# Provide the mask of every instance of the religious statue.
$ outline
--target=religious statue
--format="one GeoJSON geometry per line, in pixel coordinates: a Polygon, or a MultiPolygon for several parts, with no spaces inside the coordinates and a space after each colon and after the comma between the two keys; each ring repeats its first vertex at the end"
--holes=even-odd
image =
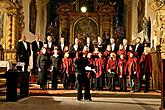
{"type": "Polygon", "coordinates": [[[149,42],[148,35],[148,21],[146,17],[144,17],[143,20],[143,36],[146,41],[149,42]]]}

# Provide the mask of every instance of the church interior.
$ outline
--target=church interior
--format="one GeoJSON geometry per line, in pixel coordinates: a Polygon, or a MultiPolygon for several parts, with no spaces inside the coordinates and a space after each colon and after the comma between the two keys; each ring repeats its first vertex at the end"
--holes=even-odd
{"type": "Polygon", "coordinates": [[[162,84],[161,82],[160,61],[165,58],[165,0],[0,0],[0,61],[8,61],[16,64],[16,52],[17,44],[21,38],[23,32],[24,33],[28,42],[34,41],[36,35],[40,35],[40,39],[43,43],[47,38],[47,36],[51,36],[56,43],[60,42],[60,38],[64,37],[68,46],[74,45],[75,38],[78,38],[83,45],[87,36],[91,38],[93,45],[97,40],[98,35],[105,41],[108,39],[113,37],[116,41],[116,44],[119,45],[123,39],[127,39],[129,45],[134,45],[136,38],[140,37],[143,40],[140,42],[146,42],[150,44],[150,49],[152,57],[153,62],[152,83],[152,90],[156,91],[160,91],[162,84]],[[146,20],[148,24],[145,24],[145,20],[146,20]]]}

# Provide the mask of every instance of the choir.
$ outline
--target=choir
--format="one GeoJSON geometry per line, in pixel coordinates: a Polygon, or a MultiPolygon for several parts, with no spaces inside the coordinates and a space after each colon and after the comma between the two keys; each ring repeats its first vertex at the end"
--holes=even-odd
{"type": "MultiPolygon", "coordinates": [[[[117,90],[125,92],[129,90],[132,94],[136,91],[140,91],[143,89],[141,85],[145,85],[144,92],[149,92],[151,74],[152,70],[152,61],[149,46],[144,43],[141,43],[141,38],[137,37],[135,45],[127,45],[127,39],[123,39],[123,42],[118,46],[115,42],[115,38],[110,38],[110,44],[105,43],[99,35],[97,43],[93,44],[88,36],[86,39],[86,43],[83,45],[80,44],[78,38],[76,38],[74,43],[70,48],[65,42],[65,38],[62,36],[59,43],[54,43],[51,36],[48,36],[46,42],[41,46],[37,36],[37,40],[32,43],[33,50],[34,56],[34,60],[35,64],[34,69],[38,68],[38,84],[40,84],[41,89],[46,89],[46,79],[48,74],[51,74],[52,87],[53,91],[57,89],[58,79],[61,79],[62,83],[63,83],[64,89],[82,89],[82,85],[79,80],[79,77],[85,81],[85,85],[89,85],[89,88],[93,90],[98,90],[100,91],[106,88],[111,91],[115,91],[117,90]],[[79,56],[81,53],[86,60],[81,60],[81,64],[79,65],[76,63],[80,60],[79,56]],[[87,75],[80,75],[80,73],[84,73],[83,67],[90,67],[90,70],[86,70],[85,73],[87,75]],[[35,47],[40,45],[40,49],[35,47]]],[[[81,99],[81,96],[78,98],[81,99]]]]}

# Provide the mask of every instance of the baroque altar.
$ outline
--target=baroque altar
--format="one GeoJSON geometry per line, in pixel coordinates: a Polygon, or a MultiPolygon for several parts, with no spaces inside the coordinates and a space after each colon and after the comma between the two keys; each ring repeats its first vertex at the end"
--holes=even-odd
{"type": "Polygon", "coordinates": [[[72,4],[67,3],[65,4],[59,4],[57,11],[57,12],[59,19],[59,38],[64,37],[69,45],[72,45],[74,42],[74,40],[76,37],[80,39],[81,43],[83,43],[86,37],[90,37],[92,39],[93,43],[96,41],[98,36],[102,36],[104,40],[105,35],[104,37],[105,34],[109,36],[109,37],[113,37],[114,35],[114,23],[115,9],[113,5],[108,4],[104,4],[98,8],[95,12],[89,13],[91,12],[77,12],[72,4]]]}

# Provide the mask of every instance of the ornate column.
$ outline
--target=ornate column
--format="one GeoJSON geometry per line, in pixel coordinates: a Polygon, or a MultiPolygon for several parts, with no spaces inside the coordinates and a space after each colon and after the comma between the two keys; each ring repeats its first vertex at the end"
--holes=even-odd
{"type": "Polygon", "coordinates": [[[7,35],[5,35],[9,37],[6,37],[6,45],[5,49],[11,49],[12,45],[12,15],[8,15],[7,17],[8,21],[7,22],[7,27],[6,25],[7,29],[7,35]]]}
{"type": "Polygon", "coordinates": [[[101,38],[103,34],[102,30],[103,28],[103,24],[102,20],[103,18],[101,14],[100,17],[100,34],[99,34],[101,38]]]}
{"type": "Polygon", "coordinates": [[[12,17],[12,44],[11,49],[15,49],[16,47],[16,43],[17,29],[17,17],[18,16],[14,15],[12,17]]]}
{"type": "Polygon", "coordinates": [[[113,37],[113,29],[114,31],[113,26],[113,16],[110,16],[111,21],[110,22],[110,33],[111,33],[110,37],[113,37]]]}

